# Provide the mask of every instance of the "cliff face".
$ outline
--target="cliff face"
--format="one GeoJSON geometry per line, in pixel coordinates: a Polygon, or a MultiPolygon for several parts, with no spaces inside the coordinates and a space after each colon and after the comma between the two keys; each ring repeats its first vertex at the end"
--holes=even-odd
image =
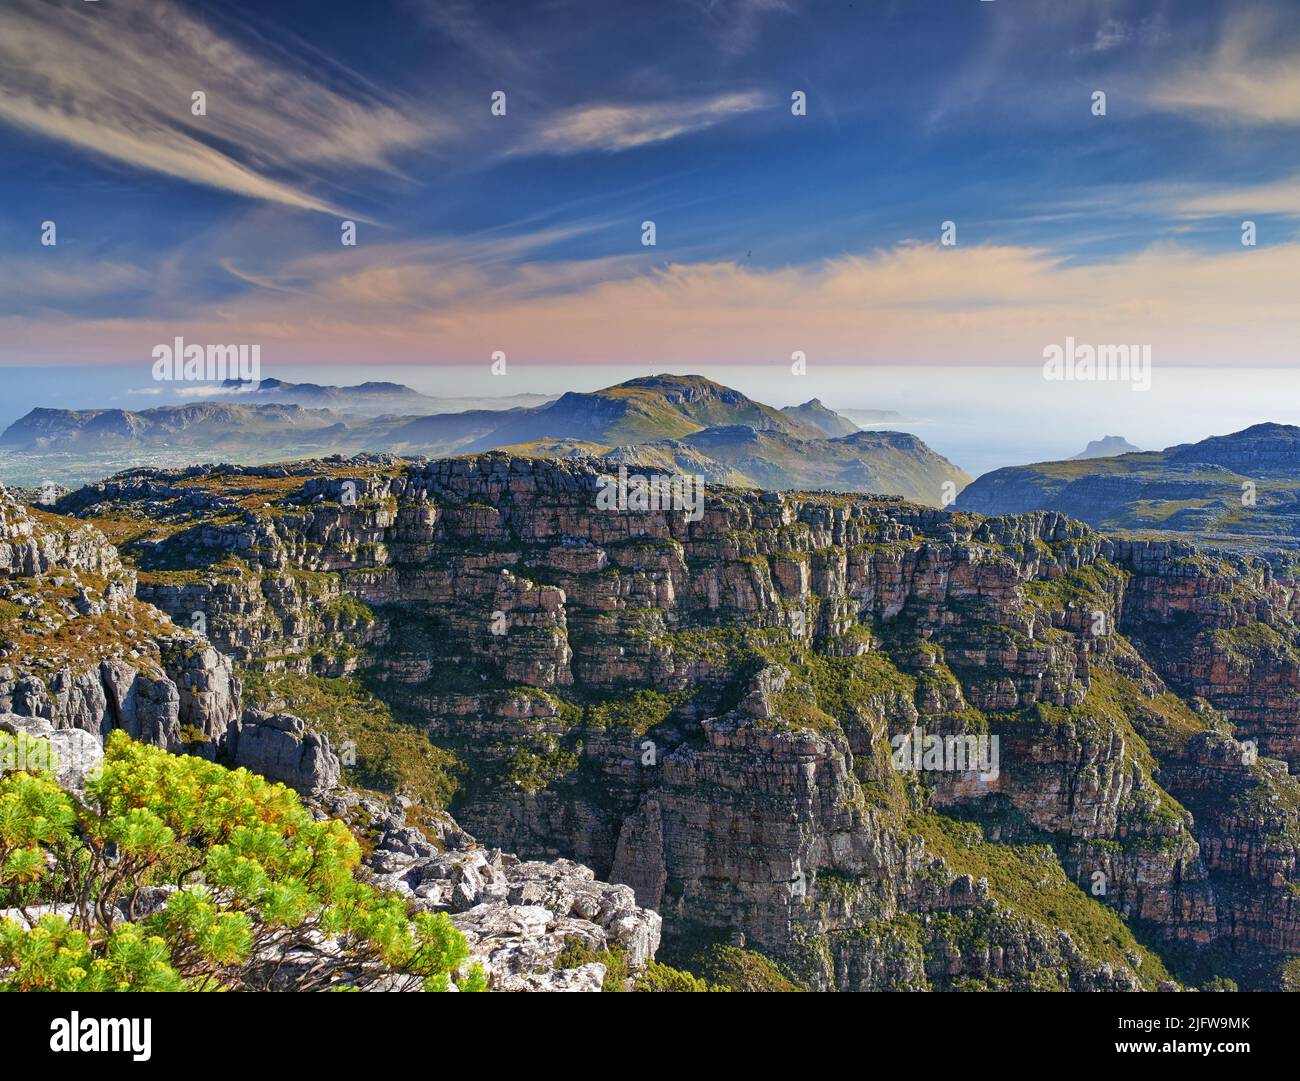
{"type": "MultiPolygon", "coordinates": [[[[326,740],[293,715],[240,708],[240,689],[230,661],[199,632],[178,627],[159,609],[136,598],[137,580],[99,530],[56,515],[29,511],[0,487],[0,733],[19,733],[52,743],[57,779],[75,793],[104,756],[101,736],[124,728],[134,739],[248,768],[297,789],[316,815],[339,818],[358,834],[369,853],[364,870],[376,884],[403,897],[414,911],[448,912],[467,940],[472,960],[482,964],[492,990],[543,991],[599,991],[607,988],[611,958],[627,968],[615,978],[629,982],[652,959],[660,941],[660,916],[637,905],[631,888],[598,881],[590,869],[569,861],[522,861],[514,855],[482,847],[448,815],[420,809],[416,826],[407,817],[412,802],[399,796],[388,806],[339,784],[340,761],[326,740]]],[[[297,970],[311,966],[311,950],[276,955],[276,987],[292,991],[297,970]]],[[[0,757],[0,772],[23,764],[0,757]]],[[[156,904],[170,885],[150,896],[156,904]]],[[[18,919],[19,909],[0,912],[18,919]]]]}
{"type": "Polygon", "coordinates": [[[365,462],[128,476],[67,496],[60,509],[139,529],[123,550],[142,567],[139,594],[186,627],[201,619],[219,651],[258,668],[331,676],[356,670],[379,697],[463,764],[456,816],[488,843],[529,856],[569,856],[634,889],[638,903],[661,911],[668,943],[713,935],[778,956],[812,986],[863,989],[1014,987],[1138,988],[1215,973],[1260,986],[1275,982],[1286,955],[1300,952],[1300,911],[1294,903],[1300,793],[1287,768],[1300,760],[1294,582],[1260,559],[1209,557],[1182,543],[1114,541],[1053,512],[990,520],[868,497],[709,491],[703,516],[598,510],[596,465],[589,460],[541,461],[492,454],[413,467],[365,462]],[[940,741],[935,762],[897,749],[940,741]]]}
{"type": "Polygon", "coordinates": [[[25,510],[0,488],[0,712],[45,718],[57,729],[77,729],[100,734],[121,728],[134,738],[177,750],[187,745],[220,741],[237,713],[237,691],[231,664],[200,635],[176,628],[160,611],[135,599],[136,574],[123,566],[116,550],[98,530],[25,510]]]}

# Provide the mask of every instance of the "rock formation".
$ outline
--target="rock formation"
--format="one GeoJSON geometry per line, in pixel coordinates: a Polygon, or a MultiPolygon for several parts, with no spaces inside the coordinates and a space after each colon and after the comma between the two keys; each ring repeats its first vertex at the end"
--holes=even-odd
{"type": "MultiPolygon", "coordinates": [[[[488,844],[531,858],[578,860],[663,915],[665,943],[680,952],[697,940],[741,942],[776,959],[808,986],[840,989],[1151,988],[1188,980],[1205,957],[1244,986],[1275,986],[1300,940],[1295,894],[1300,792],[1288,769],[1300,762],[1295,578],[1284,560],[1209,552],[1179,541],[1111,538],[1052,511],[989,519],[873,497],[709,489],[704,515],[600,511],[594,498],[602,463],[585,457],[553,461],[489,454],[409,466],[390,460],[128,473],[64,497],[58,509],[121,531],[148,522],[122,549],[141,574],[138,595],[189,627],[199,612],[213,648],[247,668],[302,677],[357,674],[401,719],[461,763],[454,814],[488,844]],[[913,738],[948,747],[948,762],[919,769],[897,749],[913,738]],[[998,763],[952,762],[952,749],[993,747],[998,763]]],[[[489,859],[473,873],[509,891],[512,870],[489,859]]]]}

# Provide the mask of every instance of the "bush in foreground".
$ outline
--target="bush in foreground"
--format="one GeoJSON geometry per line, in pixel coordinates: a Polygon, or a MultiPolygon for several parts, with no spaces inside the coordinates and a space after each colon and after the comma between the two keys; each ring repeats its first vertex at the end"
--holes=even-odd
{"type": "MultiPolygon", "coordinates": [[[[359,880],[360,846],[342,822],[314,820],[293,791],[250,773],[132,742],[122,732],[111,735],[102,766],[86,780],[84,800],[61,789],[50,772],[34,769],[7,772],[0,784],[0,989],[18,991],[365,989],[483,990],[487,981],[478,965],[466,971],[467,944],[445,913],[410,915],[404,902],[359,880]]],[[[24,746],[9,749],[15,762],[40,761],[24,746]]]]}

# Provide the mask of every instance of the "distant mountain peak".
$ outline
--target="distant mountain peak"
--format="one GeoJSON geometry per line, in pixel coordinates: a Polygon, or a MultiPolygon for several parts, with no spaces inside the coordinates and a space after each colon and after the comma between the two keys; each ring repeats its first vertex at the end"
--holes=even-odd
{"type": "Polygon", "coordinates": [[[854,434],[860,430],[858,425],[848,418],[828,408],[816,397],[800,405],[784,407],[781,411],[783,415],[805,428],[811,430],[824,437],[834,438],[854,434]]]}
{"type": "Polygon", "coordinates": [[[1140,449],[1127,441],[1124,437],[1116,435],[1107,435],[1100,439],[1090,441],[1084,450],[1065,460],[1081,460],[1094,458],[1111,457],[1128,453],[1139,453],[1140,449]]]}
{"type": "Polygon", "coordinates": [[[138,412],[35,410],[0,434],[0,445],[29,453],[72,447],[89,456],[108,453],[193,458],[210,451],[251,461],[362,450],[424,456],[476,453],[509,447],[533,457],[614,456],[625,462],[648,462],[661,471],[705,474],[712,483],[780,489],[818,489],[900,496],[936,506],[949,482],[962,487],[970,478],[915,437],[897,432],[866,432],[816,399],[779,409],[700,375],[643,376],[594,392],[569,392],[512,408],[429,411],[446,399],[428,398],[399,384],[374,382],[341,388],[273,379],[242,385],[231,398],[164,406],[138,412]]]}

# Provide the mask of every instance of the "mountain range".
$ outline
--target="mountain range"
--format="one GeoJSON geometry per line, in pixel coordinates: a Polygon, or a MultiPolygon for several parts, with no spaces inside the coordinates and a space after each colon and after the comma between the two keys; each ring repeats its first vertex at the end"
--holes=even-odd
{"type": "MultiPolygon", "coordinates": [[[[602,507],[601,461],[492,452],[418,463],[371,456],[269,465],[127,470],[31,510],[0,488],[0,731],[46,731],[63,741],[125,731],[159,763],[164,749],[286,782],[364,841],[367,874],[453,920],[498,989],[621,986],[646,967],[675,991],[691,975],[756,990],[999,991],[1281,990],[1300,986],[1300,695],[1299,566],[1175,540],[1113,537],[1051,511],[989,518],[866,496],[710,487],[704,516],[602,507]]],[[[1238,440],[1199,449],[1241,467],[1238,440]]]]}
{"type": "Polygon", "coordinates": [[[292,383],[274,377],[252,382],[230,379],[222,383],[222,389],[235,394],[250,404],[290,404],[366,415],[458,412],[473,409],[501,409],[539,406],[554,399],[553,395],[525,393],[499,397],[431,396],[399,383],[374,381],[348,386],[323,385],[312,383],[292,383]]]}
{"type": "Polygon", "coordinates": [[[113,466],[222,460],[253,464],[293,457],[367,451],[429,457],[504,449],[538,457],[613,456],[621,462],[699,473],[715,483],[782,489],[812,489],[896,495],[937,507],[971,479],[913,435],[861,429],[814,398],[803,405],[775,408],[701,376],[660,375],[634,379],[591,393],[568,392],[537,405],[413,415],[394,411],[374,415],[350,409],[359,402],[367,410],[384,400],[401,409],[425,397],[399,384],[373,383],[347,388],[264,380],[238,401],[205,401],[138,411],[34,409],[0,434],[0,448],[33,461],[6,461],[5,476],[12,484],[91,479],[113,466]],[[264,402],[262,394],[302,400],[264,402]],[[330,402],[330,408],[304,405],[303,401],[330,402]]]}
{"type": "Polygon", "coordinates": [[[956,508],[986,514],[1006,514],[1040,510],[1057,511],[1106,530],[1195,536],[1220,542],[1300,546],[1300,427],[1265,422],[1231,434],[1153,451],[1007,467],[982,475],[960,493],[956,508]]]}

